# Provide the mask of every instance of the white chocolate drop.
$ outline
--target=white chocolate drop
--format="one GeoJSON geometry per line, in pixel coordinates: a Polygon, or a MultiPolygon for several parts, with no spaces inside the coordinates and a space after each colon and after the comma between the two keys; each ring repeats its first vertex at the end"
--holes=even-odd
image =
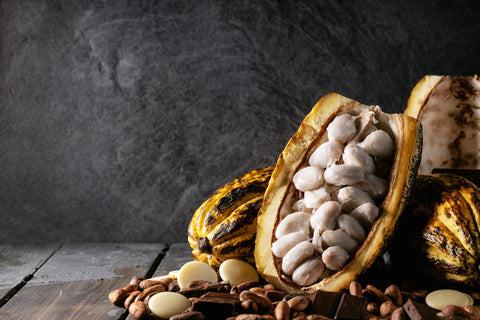
{"type": "Polygon", "coordinates": [[[164,319],[169,319],[171,316],[182,313],[191,306],[191,301],[187,298],[181,294],[174,292],[162,292],[154,295],[149,299],[148,306],[151,312],[157,317],[164,319]]]}
{"type": "Polygon", "coordinates": [[[251,281],[259,282],[259,278],[258,274],[255,269],[251,265],[244,261],[237,259],[228,259],[221,263],[219,270],[219,275],[223,281],[228,281],[231,286],[235,286],[244,282],[251,281]]]}
{"type": "Polygon", "coordinates": [[[177,278],[180,288],[184,288],[188,283],[195,280],[199,280],[208,281],[214,283],[218,283],[218,277],[216,271],[206,263],[199,261],[192,261],[185,264],[181,268],[178,273],[177,278]]]}
{"type": "Polygon", "coordinates": [[[456,290],[448,289],[442,289],[431,292],[426,296],[425,300],[426,304],[430,307],[441,311],[443,307],[447,305],[455,305],[460,307],[464,307],[469,305],[473,305],[474,300],[471,296],[465,293],[456,290]]]}

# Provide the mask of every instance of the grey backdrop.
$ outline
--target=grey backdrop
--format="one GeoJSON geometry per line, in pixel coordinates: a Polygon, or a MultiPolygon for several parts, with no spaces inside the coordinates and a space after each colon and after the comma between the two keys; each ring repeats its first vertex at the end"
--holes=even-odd
{"type": "Polygon", "coordinates": [[[402,112],[413,86],[425,74],[471,75],[480,72],[480,13],[477,1],[198,1],[179,0],[159,1],[93,1],[1,0],[0,5],[0,242],[59,241],[133,241],[160,242],[185,241],[187,225],[194,211],[214,190],[242,173],[275,163],[278,155],[316,101],[333,90],[363,103],[380,104],[387,112],[402,112]]]}

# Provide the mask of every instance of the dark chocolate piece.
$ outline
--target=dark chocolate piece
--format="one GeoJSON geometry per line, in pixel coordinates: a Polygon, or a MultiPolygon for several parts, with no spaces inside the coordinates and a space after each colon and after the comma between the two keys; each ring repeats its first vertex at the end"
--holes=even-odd
{"type": "Polygon", "coordinates": [[[319,290],[315,294],[313,301],[309,309],[309,313],[316,314],[332,318],[335,314],[341,295],[340,293],[323,291],[319,290]]]}
{"type": "Polygon", "coordinates": [[[339,320],[362,320],[364,312],[366,308],[367,302],[366,297],[361,297],[348,294],[344,293],[341,298],[334,319],[339,320]]]}
{"type": "Polygon", "coordinates": [[[431,320],[436,319],[436,314],[437,316],[438,311],[426,305],[412,299],[408,299],[406,303],[402,306],[407,314],[411,320],[431,320]]]}
{"type": "Polygon", "coordinates": [[[197,311],[202,312],[205,316],[205,318],[210,320],[225,319],[233,315],[240,304],[240,300],[238,295],[234,294],[214,292],[208,292],[200,297],[198,300],[193,303],[193,311],[197,311]]]}

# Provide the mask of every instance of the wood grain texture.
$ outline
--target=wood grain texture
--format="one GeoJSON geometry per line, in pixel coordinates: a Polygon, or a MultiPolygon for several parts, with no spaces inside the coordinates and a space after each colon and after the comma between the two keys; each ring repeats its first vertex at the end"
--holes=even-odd
{"type": "Polygon", "coordinates": [[[167,274],[171,271],[179,270],[184,264],[188,262],[193,261],[192,254],[192,250],[187,242],[183,242],[170,245],[169,249],[155,272],[153,276],[159,276],[167,274]]]}
{"type": "Polygon", "coordinates": [[[46,244],[42,245],[20,244],[0,244],[0,290],[5,290],[5,292],[17,285],[33,274],[60,248],[60,244],[46,244]]]}
{"type": "Polygon", "coordinates": [[[109,291],[126,286],[133,276],[144,276],[155,262],[158,256],[163,256],[166,245],[162,244],[66,244],[51,257],[35,274],[34,278],[8,301],[0,310],[0,319],[118,319],[125,310],[111,304],[108,298],[109,291]]]}

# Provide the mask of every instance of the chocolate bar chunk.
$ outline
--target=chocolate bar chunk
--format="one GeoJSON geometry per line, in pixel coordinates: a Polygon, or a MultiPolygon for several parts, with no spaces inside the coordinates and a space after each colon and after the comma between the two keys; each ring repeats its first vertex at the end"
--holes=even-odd
{"type": "Polygon", "coordinates": [[[426,305],[411,299],[408,299],[406,303],[402,306],[407,314],[411,320],[425,320],[436,319],[436,315],[438,311],[434,309],[429,307],[426,305]]]}
{"type": "Polygon", "coordinates": [[[212,292],[208,292],[200,297],[197,301],[193,303],[193,311],[198,311],[204,314],[206,319],[210,319],[214,320],[221,319],[225,319],[233,315],[236,309],[240,305],[240,301],[239,296],[235,294],[212,292]]]}
{"type": "Polygon", "coordinates": [[[336,311],[334,319],[339,320],[362,320],[364,312],[366,308],[367,303],[367,299],[364,297],[355,296],[348,294],[343,294],[340,300],[337,311],[336,311]]]}
{"type": "Polygon", "coordinates": [[[340,293],[323,291],[319,290],[315,294],[314,298],[309,310],[309,314],[315,314],[325,316],[331,318],[335,315],[337,308],[341,295],[340,293]]]}

